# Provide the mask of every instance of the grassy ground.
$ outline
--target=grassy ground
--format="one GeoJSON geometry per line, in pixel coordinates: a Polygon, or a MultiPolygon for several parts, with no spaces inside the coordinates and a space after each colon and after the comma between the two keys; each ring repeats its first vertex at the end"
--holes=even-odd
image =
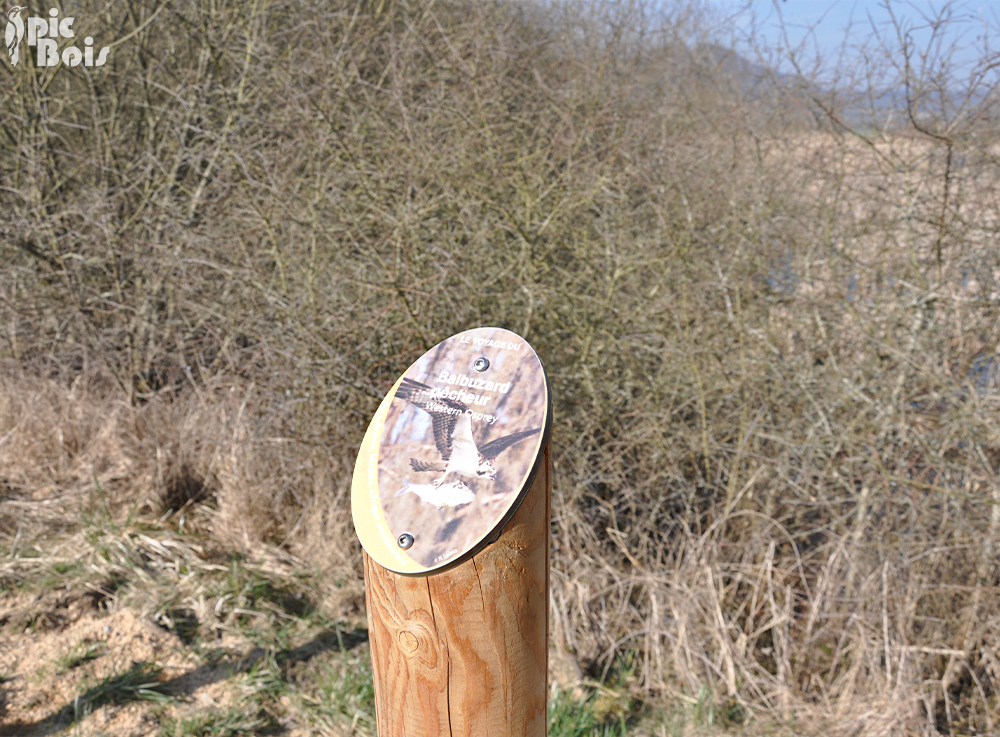
{"type": "MultiPolygon", "coordinates": [[[[365,623],[359,607],[357,582],[319,582],[317,571],[279,549],[260,547],[255,556],[235,555],[215,548],[210,537],[194,531],[209,520],[189,517],[180,531],[178,514],[158,520],[134,514],[115,520],[101,498],[41,500],[21,504],[26,521],[42,516],[51,527],[49,534],[25,524],[21,541],[2,561],[6,585],[0,601],[1,735],[103,734],[196,737],[260,734],[375,735],[373,689],[365,623]]],[[[623,662],[604,683],[553,683],[550,699],[550,734],[560,737],[635,734],[690,734],[692,726],[726,722],[726,716],[713,714],[704,693],[692,706],[666,712],[662,705],[644,704],[636,688],[635,661],[623,662]]]]}

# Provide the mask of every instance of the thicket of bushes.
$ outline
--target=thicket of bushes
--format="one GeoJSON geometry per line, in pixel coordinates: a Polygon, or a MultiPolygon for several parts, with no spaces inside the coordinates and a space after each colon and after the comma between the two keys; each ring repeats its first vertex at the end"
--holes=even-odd
{"type": "Polygon", "coordinates": [[[713,702],[731,720],[789,721],[828,733],[901,734],[994,728],[1000,718],[1000,621],[997,560],[1000,514],[997,361],[1000,278],[995,77],[985,60],[966,97],[953,93],[947,68],[886,36],[882,79],[895,78],[897,117],[865,116],[847,93],[793,76],[762,76],[704,35],[698,5],[647,12],[632,4],[521,6],[506,2],[130,2],[108,6],[74,2],[77,35],[123,38],[104,67],[35,69],[33,59],[0,73],[0,336],[4,364],[0,456],[9,495],[101,484],[126,501],[143,495],[166,509],[207,502],[218,507],[213,534],[235,546],[278,541],[341,577],[361,577],[346,496],[356,448],[379,400],[397,376],[432,344],[468,326],[501,325],[527,337],[548,369],[554,396],[553,645],[571,672],[597,679],[625,663],[644,697],[713,702]]]}

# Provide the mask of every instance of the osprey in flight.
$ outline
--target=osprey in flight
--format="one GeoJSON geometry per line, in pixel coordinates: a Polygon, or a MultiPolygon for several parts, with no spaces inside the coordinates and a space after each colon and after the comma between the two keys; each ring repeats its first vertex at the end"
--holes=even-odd
{"type": "Polygon", "coordinates": [[[12,67],[16,66],[20,58],[19,51],[19,46],[24,36],[25,31],[23,22],[19,15],[21,11],[27,9],[26,6],[14,6],[8,12],[8,21],[5,31],[5,42],[12,67]]]}
{"type": "MultiPolygon", "coordinates": [[[[466,503],[475,497],[470,490],[461,477],[495,480],[496,473],[495,460],[503,451],[517,443],[540,432],[540,428],[517,432],[492,441],[480,447],[476,444],[472,431],[472,424],[468,406],[462,402],[437,395],[431,387],[405,377],[397,390],[396,396],[406,400],[431,414],[434,441],[443,463],[427,462],[412,457],[409,464],[416,472],[436,472],[442,474],[437,480],[427,486],[443,490],[447,487],[452,496],[464,498],[457,504],[466,503]],[[469,493],[459,492],[458,484],[467,489],[469,493]]],[[[437,503],[430,498],[433,494],[419,494],[423,502],[437,503]]],[[[415,487],[402,489],[400,493],[412,490],[418,493],[415,487]]]]}

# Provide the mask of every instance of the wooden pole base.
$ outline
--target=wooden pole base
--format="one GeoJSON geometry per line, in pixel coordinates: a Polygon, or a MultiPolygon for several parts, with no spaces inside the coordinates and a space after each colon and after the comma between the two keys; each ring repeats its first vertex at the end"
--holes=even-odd
{"type": "Polygon", "coordinates": [[[374,676],[378,734],[393,737],[544,737],[547,733],[547,696],[549,572],[549,504],[551,485],[551,461],[547,445],[542,463],[527,494],[496,542],[455,568],[425,577],[406,577],[391,572],[364,555],[367,610],[374,676]]]}

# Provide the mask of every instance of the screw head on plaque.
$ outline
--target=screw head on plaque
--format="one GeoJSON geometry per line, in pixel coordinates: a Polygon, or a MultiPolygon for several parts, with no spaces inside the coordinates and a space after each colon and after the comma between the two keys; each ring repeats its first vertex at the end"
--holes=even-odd
{"type": "Polygon", "coordinates": [[[418,359],[392,387],[373,418],[360,448],[352,482],[352,511],[356,532],[366,552],[377,564],[402,575],[424,575],[444,570],[465,561],[494,541],[517,509],[534,476],[550,426],[550,394],[545,373],[533,348],[519,335],[501,328],[476,328],[445,339],[418,359]]]}

